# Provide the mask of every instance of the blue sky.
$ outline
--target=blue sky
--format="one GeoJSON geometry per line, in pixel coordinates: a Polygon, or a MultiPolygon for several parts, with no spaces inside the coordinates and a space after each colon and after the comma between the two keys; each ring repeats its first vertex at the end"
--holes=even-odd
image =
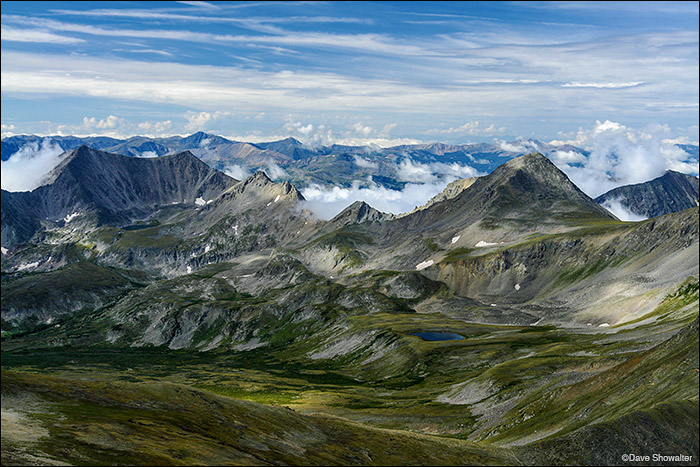
{"type": "Polygon", "coordinates": [[[698,2],[690,2],[182,2],[2,2],[2,136],[24,133],[126,136],[188,134],[201,130],[240,140],[257,141],[294,136],[310,144],[374,142],[383,145],[414,141],[470,142],[532,138],[573,142],[608,121],[633,129],[653,128],[665,137],[694,142],[698,141],[698,2]]]}

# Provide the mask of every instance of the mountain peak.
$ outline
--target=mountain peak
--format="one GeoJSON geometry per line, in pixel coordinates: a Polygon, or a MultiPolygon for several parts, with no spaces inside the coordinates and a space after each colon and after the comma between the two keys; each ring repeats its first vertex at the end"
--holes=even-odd
{"type": "Polygon", "coordinates": [[[252,183],[261,184],[265,184],[272,183],[272,181],[267,175],[264,171],[260,170],[251,175],[244,180],[244,184],[248,185],[252,183]]]}
{"type": "Polygon", "coordinates": [[[532,168],[545,166],[557,169],[555,165],[545,156],[538,152],[535,152],[514,158],[504,164],[503,166],[516,169],[533,167],[532,168]]]}
{"type": "Polygon", "coordinates": [[[441,230],[448,228],[457,230],[481,221],[490,228],[508,223],[512,231],[530,229],[534,222],[541,230],[546,224],[555,229],[581,218],[614,218],[611,214],[574,185],[563,172],[541,153],[531,153],[511,160],[501,165],[490,174],[476,179],[452,199],[447,199],[401,218],[401,226],[435,226],[441,230]]]}
{"type": "Polygon", "coordinates": [[[281,143],[290,144],[296,146],[303,146],[303,143],[302,143],[298,140],[292,137],[288,137],[284,139],[277,142],[281,143]]]}
{"type": "Polygon", "coordinates": [[[599,203],[610,207],[616,202],[633,214],[650,218],[684,210],[699,205],[699,183],[696,177],[669,169],[661,176],[646,182],[617,187],[599,196],[595,200],[599,203]]]}
{"type": "Polygon", "coordinates": [[[364,201],[355,201],[332,219],[330,223],[339,224],[349,224],[385,220],[391,216],[372,207],[364,201]]]}

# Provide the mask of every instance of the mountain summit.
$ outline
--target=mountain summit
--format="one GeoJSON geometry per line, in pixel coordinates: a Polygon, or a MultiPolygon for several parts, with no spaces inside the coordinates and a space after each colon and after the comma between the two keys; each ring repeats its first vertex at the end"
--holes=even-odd
{"type": "Polygon", "coordinates": [[[434,230],[461,228],[477,223],[492,229],[499,224],[506,223],[523,227],[545,224],[561,225],[569,223],[583,217],[594,218],[615,219],[612,215],[584,193],[570,181],[568,177],[548,159],[540,153],[532,153],[508,161],[486,176],[477,178],[457,195],[439,202],[401,218],[400,222],[413,228],[419,225],[434,230]]]}

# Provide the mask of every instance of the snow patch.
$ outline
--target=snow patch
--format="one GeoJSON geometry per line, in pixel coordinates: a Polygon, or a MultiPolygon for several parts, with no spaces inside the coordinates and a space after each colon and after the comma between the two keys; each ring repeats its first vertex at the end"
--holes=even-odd
{"type": "Polygon", "coordinates": [[[431,260],[427,260],[425,261],[420,263],[415,266],[416,268],[416,270],[422,270],[427,268],[433,265],[435,261],[431,260]]]}
{"type": "Polygon", "coordinates": [[[516,291],[520,290],[520,287],[521,289],[519,282],[517,285],[516,283],[514,287],[516,291]]]}
{"type": "Polygon", "coordinates": [[[207,200],[206,204],[209,204],[213,202],[215,200],[211,199],[209,200],[207,200]]]}
{"type": "Polygon", "coordinates": [[[603,323],[598,326],[600,327],[608,327],[611,325],[608,323],[603,323]]]}
{"type": "Polygon", "coordinates": [[[273,202],[275,203],[279,201],[280,197],[280,195],[277,195],[273,202]]]}
{"type": "Polygon", "coordinates": [[[238,236],[239,235],[238,230],[238,226],[237,224],[233,227],[235,236],[238,236]]]}
{"type": "Polygon", "coordinates": [[[490,303],[492,304],[489,306],[494,307],[496,307],[498,305],[494,303],[490,303]]]}
{"type": "Polygon", "coordinates": [[[192,271],[192,267],[191,266],[187,266],[187,272],[189,275],[192,271]]]}
{"type": "Polygon", "coordinates": [[[211,250],[211,246],[210,245],[206,245],[204,253],[207,253],[211,250]]]}
{"type": "Polygon", "coordinates": [[[0,247],[0,251],[1,251],[3,255],[7,255],[8,254],[8,250],[4,247],[0,247]]]}
{"type": "Polygon", "coordinates": [[[70,222],[76,217],[81,214],[79,212],[75,212],[73,213],[68,215],[63,219],[65,223],[69,223],[70,222]]]}
{"type": "MultiPolygon", "coordinates": [[[[475,246],[476,247],[486,247],[498,245],[500,243],[494,243],[486,242],[482,240],[483,241],[479,241],[475,246]]],[[[503,243],[502,241],[501,243],[503,243]]]]}
{"type": "Polygon", "coordinates": [[[451,239],[451,243],[453,244],[457,242],[460,239],[461,235],[458,235],[456,236],[451,239]]]}
{"type": "Polygon", "coordinates": [[[195,199],[195,204],[199,206],[203,206],[207,204],[207,203],[203,198],[199,197],[195,199]]]}
{"type": "Polygon", "coordinates": [[[33,262],[31,263],[23,264],[18,267],[16,271],[20,271],[28,269],[33,269],[39,266],[40,263],[38,262],[33,262]]]}

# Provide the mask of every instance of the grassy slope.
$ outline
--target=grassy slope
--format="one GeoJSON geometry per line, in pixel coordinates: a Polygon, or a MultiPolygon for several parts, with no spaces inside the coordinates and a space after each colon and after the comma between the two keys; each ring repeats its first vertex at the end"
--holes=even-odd
{"type": "Polygon", "coordinates": [[[364,465],[430,464],[435,465],[511,465],[517,462],[508,449],[481,446],[468,442],[372,428],[328,416],[304,416],[287,409],[232,399],[173,384],[142,384],[68,380],[13,372],[2,372],[2,410],[23,411],[24,426],[40,426],[48,436],[38,436],[30,446],[3,434],[3,464],[26,463],[25,450],[31,449],[32,455],[81,465],[92,464],[176,465],[197,464],[282,464],[315,465],[343,464],[364,465]]]}

